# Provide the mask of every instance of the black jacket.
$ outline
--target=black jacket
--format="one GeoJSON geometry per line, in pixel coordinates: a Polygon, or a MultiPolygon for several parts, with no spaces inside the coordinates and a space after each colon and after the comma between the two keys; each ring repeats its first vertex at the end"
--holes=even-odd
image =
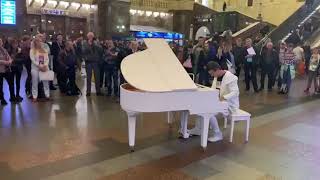
{"type": "Polygon", "coordinates": [[[270,65],[274,67],[278,66],[276,65],[279,64],[279,56],[276,50],[274,49],[272,49],[271,56],[271,61],[269,62],[267,62],[268,50],[266,49],[264,49],[261,54],[261,66],[262,68],[266,66],[266,65],[270,65]]]}
{"type": "MultiPolygon", "coordinates": [[[[252,58],[252,64],[256,66],[259,66],[260,62],[260,60],[259,51],[255,48],[253,47],[255,51],[256,55],[255,54],[252,58]]],[[[244,52],[244,56],[245,58],[248,54],[249,55],[246,46],[243,51],[244,51],[243,54],[244,52]]],[[[246,64],[251,63],[247,61],[247,58],[244,59],[244,64],[246,64]]]]}
{"type": "Polygon", "coordinates": [[[236,65],[238,66],[244,63],[245,61],[245,57],[244,48],[242,47],[235,46],[232,51],[234,56],[235,62],[236,65]]]}

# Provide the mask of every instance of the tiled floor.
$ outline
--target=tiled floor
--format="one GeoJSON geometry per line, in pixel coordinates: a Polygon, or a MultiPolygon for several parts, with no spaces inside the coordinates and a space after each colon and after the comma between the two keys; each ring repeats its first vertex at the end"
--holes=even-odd
{"type": "MultiPolygon", "coordinates": [[[[32,104],[28,99],[19,105],[10,105],[0,108],[0,180],[32,180],[43,179],[50,180],[139,179],[153,179],[174,180],[178,179],[251,180],[318,180],[320,176],[320,143],[317,139],[320,135],[320,117],[317,96],[305,96],[302,91],[305,84],[304,79],[297,79],[293,86],[293,90],[288,97],[279,95],[275,92],[270,93],[264,92],[257,94],[241,92],[241,108],[253,114],[252,121],[250,142],[244,145],[244,124],[240,123],[236,125],[236,129],[234,143],[228,143],[227,140],[217,143],[210,143],[205,153],[199,146],[199,137],[194,137],[187,140],[178,139],[178,112],[174,117],[175,121],[171,128],[166,124],[166,115],[162,113],[143,114],[137,121],[137,131],[136,152],[130,153],[128,148],[127,127],[127,117],[114,98],[100,97],[61,97],[58,92],[54,92],[54,102],[32,104]]],[[[224,131],[225,139],[228,139],[228,128],[224,131]]]]}

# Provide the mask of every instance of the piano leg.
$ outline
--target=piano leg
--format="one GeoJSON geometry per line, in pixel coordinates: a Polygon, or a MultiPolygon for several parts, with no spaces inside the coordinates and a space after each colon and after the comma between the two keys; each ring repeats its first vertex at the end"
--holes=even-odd
{"type": "Polygon", "coordinates": [[[206,150],[208,138],[209,124],[210,117],[213,115],[206,114],[204,115],[200,115],[202,116],[201,121],[201,145],[204,150],[206,150]]]}
{"type": "Polygon", "coordinates": [[[167,112],[167,121],[170,126],[172,123],[172,112],[167,112]]]}
{"type": "Polygon", "coordinates": [[[189,135],[187,127],[188,123],[189,112],[187,111],[182,111],[181,114],[181,122],[180,127],[181,125],[181,129],[180,131],[184,139],[190,138],[189,137],[189,135]]]}
{"type": "Polygon", "coordinates": [[[131,152],[134,152],[135,141],[135,137],[136,123],[136,118],[137,114],[132,112],[128,112],[127,115],[128,113],[128,128],[129,134],[128,132],[129,138],[129,144],[131,152]]]}

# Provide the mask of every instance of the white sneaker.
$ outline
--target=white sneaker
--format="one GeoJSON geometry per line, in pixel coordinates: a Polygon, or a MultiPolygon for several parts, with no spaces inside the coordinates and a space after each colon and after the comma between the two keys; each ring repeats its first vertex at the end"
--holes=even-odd
{"type": "Polygon", "coordinates": [[[181,136],[183,139],[187,139],[192,136],[192,134],[191,136],[188,132],[185,134],[184,135],[180,129],[179,131],[178,131],[181,136]]]}
{"type": "Polygon", "coordinates": [[[199,136],[201,135],[201,129],[196,127],[187,131],[190,135],[194,135],[199,136]]]}
{"type": "Polygon", "coordinates": [[[213,136],[209,137],[208,140],[210,142],[215,142],[223,140],[223,137],[222,132],[217,132],[219,133],[214,133],[213,136]]]}

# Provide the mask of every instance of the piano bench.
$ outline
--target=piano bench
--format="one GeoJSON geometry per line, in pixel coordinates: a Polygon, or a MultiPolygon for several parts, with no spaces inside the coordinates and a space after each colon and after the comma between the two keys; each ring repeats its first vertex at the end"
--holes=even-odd
{"type": "Polygon", "coordinates": [[[228,119],[230,120],[231,128],[230,133],[229,142],[233,142],[234,126],[235,122],[242,121],[246,121],[246,130],[245,139],[247,143],[249,138],[250,122],[251,118],[251,114],[247,112],[240,109],[239,109],[235,112],[230,113],[228,117],[225,116],[224,119],[224,128],[226,128],[228,119]]]}

